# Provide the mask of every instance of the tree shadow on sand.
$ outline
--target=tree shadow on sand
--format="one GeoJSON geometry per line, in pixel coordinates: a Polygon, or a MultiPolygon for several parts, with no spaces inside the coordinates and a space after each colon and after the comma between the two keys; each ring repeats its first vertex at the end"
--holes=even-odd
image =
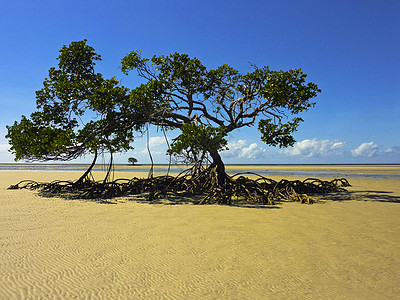
{"type": "Polygon", "coordinates": [[[339,202],[352,201],[362,201],[366,202],[369,201],[373,202],[394,203],[400,203],[400,197],[392,194],[394,192],[383,191],[367,190],[356,190],[352,191],[345,191],[333,194],[328,194],[324,195],[322,200],[326,200],[339,202]]]}
{"type": "MultiPolygon", "coordinates": [[[[77,198],[72,195],[68,193],[63,193],[55,194],[39,191],[38,194],[40,197],[49,198],[58,198],[69,201],[72,200],[85,201],[85,202],[89,201],[100,204],[119,204],[129,202],[134,202],[142,204],[155,205],[175,206],[176,205],[193,205],[200,201],[203,196],[183,196],[171,194],[163,198],[156,198],[151,201],[149,201],[148,193],[137,195],[133,195],[122,197],[117,197],[110,199],[83,199],[77,198]]],[[[242,200],[243,201],[238,201],[229,205],[231,207],[245,208],[260,209],[281,209],[280,202],[278,202],[274,205],[261,204],[249,203],[248,201],[242,200]]]]}

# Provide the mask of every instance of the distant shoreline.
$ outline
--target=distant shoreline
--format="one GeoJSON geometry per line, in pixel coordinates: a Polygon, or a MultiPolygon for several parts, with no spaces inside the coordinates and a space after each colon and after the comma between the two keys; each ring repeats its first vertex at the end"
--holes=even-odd
{"type": "MultiPolygon", "coordinates": [[[[251,163],[247,164],[230,164],[228,163],[224,166],[400,166],[400,163],[314,163],[302,164],[288,163],[280,164],[276,163],[260,164],[251,163]]],[[[1,162],[0,165],[60,165],[90,165],[90,163],[71,163],[67,162],[63,163],[55,162],[36,162],[32,163],[28,162],[24,163],[14,162],[9,162],[7,163],[1,162]]],[[[115,163],[115,165],[134,167],[137,166],[151,166],[151,163],[141,164],[134,164],[134,165],[127,163],[115,163]]],[[[171,164],[171,166],[190,166],[190,164],[171,164]]],[[[162,164],[155,163],[154,166],[169,166],[166,163],[162,164]]]]}
{"type": "MultiPolygon", "coordinates": [[[[336,164],[301,164],[293,165],[284,164],[280,165],[264,164],[240,164],[235,165],[227,163],[226,168],[227,172],[232,175],[238,173],[256,173],[263,176],[296,177],[339,178],[380,179],[391,179],[400,180],[400,164],[344,164],[340,165],[336,164]]],[[[0,164],[0,171],[76,171],[83,172],[88,168],[89,164],[27,164],[0,164]]],[[[150,171],[151,164],[134,165],[122,164],[114,164],[114,172],[139,173],[146,173],[150,171]]],[[[170,173],[175,174],[179,173],[190,167],[189,165],[173,165],[169,166],[165,164],[154,164],[153,171],[159,175],[170,173]]],[[[107,169],[107,165],[97,165],[93,168],[93,172],[105,172],[107,169]]]]}

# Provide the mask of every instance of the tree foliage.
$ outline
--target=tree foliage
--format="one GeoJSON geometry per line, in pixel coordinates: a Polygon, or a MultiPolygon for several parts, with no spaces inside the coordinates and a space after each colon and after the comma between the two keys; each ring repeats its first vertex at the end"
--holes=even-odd
{"type": "MultiPolygon", "coordinates": [[[[188,123],[181,126],[181,133],[174,141],[168,151],[168,154],[180,155],[186,152],[194,154],[196,158],[199,157],[199,153],[203,151],[212,152],[217,152],[222,150],[227,149],[227,140],[225,139],[226,133],[223,127],[214,127],[201,125],[197,125],[192,123],[188,123]]],[[[196,161],[195,157],[194,161],[196,161]]]]}
{"type": "Polygon", "coordinates": [[[174,53],[167,56],[154,56],[150,59],[142,58],[140,51],[133,51],[121,60],[121,71],[127,75],[133,69],[146,82],[135,88],[131,89],[121,86],[116,78],[104,79],[101,73],[95,73],[95,65],[102,58],[83,40],[62,47],[58,60],[58,68],[50,68],[48,77],[44,80],[42,89],[36,92],[37,111],[8,127],[7,137],[10,141],[12,151],[17,159],[40,160],[70,160],[89,152],[100,151],[116,152],[130,149],[135,134],[146,123],[161,126],[167,129],[180,129],[181,133],[173,142],[168,153],[178,155],[185,151],[197,152],[206,151],[218,158],[218,152],[226,148],[226,137],[229,132],[245,126],[253,126],[257,121],[262,141],[270,145],[282,147],[292,146],[294,142],[293,134],[303,120],[298,115],[316,104],[310,101],[320,91],[314,83],[307,83],[305,74],[300,70],[274,71],[266,67],[259,68],[252,65],[253,71],[243,74],[226,64],[214,69],[207,69],[198,58],[191,58],[185,54],[174,53]]]}
{"type": "Polygon", "coordinates": [[[174,53],[167,56],[154,56],[150,59],[142,57],[140,51],[133,51],[122,59],[122,65],[121,70],[126,74],[133,70],[137,71],[138,76],[147,81],[138,88],[133,90],[130,94],[134,94],[140,99],[146,99],[146,103],[156,99],[157,107],[153,107],[147,117],[149,122],[155,125],[182,129],[180,134],[174,141],[168,153],[178,155],[187,150],[197,152],[201,150],[209,152],[215,164],[220,166],[219,170],[223,171],[222,162],[218,152],[226,147],[226,135],[233,130],[247,126],[253,126],[258,121],[258,128],[261,133],[261,140],[270,145],[282,147],[292,146],[295,141],[293,134],[303,120],[297,115],[306,111],[316,104],[310,101],[320,92],[316,84],[306,81],[306,75],[299,69],[291,69],[287,71],[274,71],[266,67],[259,68],[252,65],[252,71],[243,74],[230,66],[225,64],[215,69],[207,69],[198,58],[191,58],[185,54],[174,53]]]}
{"type": "MultiPolygon", "coordinates": [[[[33,182],[20,183],[11,187],[42,188],[47,191],[53,192],[78,190],[78,196],[88,198],[129,194],[148,193],[150,201],[169,192],[206,195],[199,203],[230,203],[233,198],[245,198],[255,202],[271,204],[277,198],[302,200],[301,193],[310,191],[315,192],[341,191],[340,185],[348,185],[347,180],[336,180],[329,182],[314,180],[301,182],[284,180],[275,182],[262,176],[255,181],[240,175],[232,176],[227,175],[219,152],[227,148],[227,135],[236,129],[258,125],[262,141],[271,146],[285,147],[292,146],[295,140],[293,135],[303,120],[299,115],[316,105],[312,100],[320,91],[316,84],[306,81],[306,76],[301,69],[295,69],[275,71],[266,66],[260,68],[251,64],[251,71],[243,73],[226,64],[213,69],[207,69],[200,60],[180,53],[142,58],[140,51],[133,51],[121,60],[121,70],[125,75],[135,70],[143,83],[131,89],[122,86],[116,78],[105,79],[102,74],[95,72],[95,65],[102,58],[83,40],[61,47],[57,68],[50,68],[48,76],[43,83],[43,88],[36,92],[37,110],[28,117],[24,116],[8,128],[8,136],[16,160],[71,160],[88,153],[94,153],[93,164],[77,182],[41,184],[33,182]],[[143,180],[137,179],[109,182],[108,178],[111,170],[112,156],[106,178],[102,184],[90,182],[85,179],[95,163],[98,152],[114,153],[131,149],[134,138],[147,130],[149,125],[161,127],[163,131],[173,129],[180,130],[179,134],[173,141],[168,151],[170,155],[184,156],[194,163],[194,171],[175,177],[167,176],[143,180]],[[211,159],[211,165],[201,172],[199,167],[206,153],[211,159]]],[[[130,158],[128,162],[135,163],[136,158],[130,158]]]]}
{"type": "Polygon", "coordinates": [[[139,161],[137,159],[133,157],[129,157],[128,160],[129,163],[133,165],[139,161]]]}
{"type": "Polygon", "coordinates": [[[30,119],[23,115],[20,122],[16,122],[11,126],[7,126],[8,132],[7,136],[16,160],[22,159],[31,160],[69,160],[77,158],[85,154],[103,151],[114,152],[130,149],[136,131],[141,129],[143,116],[131,101],[127,88],[119,85],[119,81],[114,78],[104,79],[102,74],[95,72],[96,61],[102,60],[100,56],[84,41],[73,42],[68,46],[63,46],[58,57],[58,68],[50,68],[48,76],[43,83],[43,88],[36,92],[36,98],[37,110],[31,114],[30,119]]]}

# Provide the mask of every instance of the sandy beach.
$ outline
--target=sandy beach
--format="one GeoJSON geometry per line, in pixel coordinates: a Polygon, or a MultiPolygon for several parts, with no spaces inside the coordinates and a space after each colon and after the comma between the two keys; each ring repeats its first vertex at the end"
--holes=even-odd
{"type": "MultiPolygon", "coordinates": [[[[82,172],[41,171],[0,171],[0,299],[400,299],[400,180],[382,179],[352,179],[348,193],[322,196],[323,203],[310,205],[295,203],[285,203],[274,206],[231,206],[178,204],[174,205],[156,204],[119,199],[115,204],[100,204],[96,202],[39,197],[36,192],[25,190],[7,190],[8,186],[25,179],[48,181],[56,179],[77,179],[82,172]]],[[[132,177],[133,173],[115,173],[116,177],[132,177]]],[[[400,172],[400,166],[388,167],[388,172],[400,172]]],[[[348,172],[355,171],[350,166],[348,172]]]]}

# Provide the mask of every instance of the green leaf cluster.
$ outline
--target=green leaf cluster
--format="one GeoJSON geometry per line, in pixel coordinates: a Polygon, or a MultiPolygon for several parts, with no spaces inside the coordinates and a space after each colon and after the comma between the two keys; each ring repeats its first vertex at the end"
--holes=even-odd
{"type": "Polygon", "coordinates": [[[128,162],[132,164],[132,165],[136,163],[137,163],[138,160],[137,159],[133,157],[129,157],[128,160],[128,162]]]}
{"type": "Polygon", "coordinates": [[[226,135],[233,130],[244,127],[258,125],[262,141],[273,146],[285,147],[295,144],[293,135],[303,120],[298,115],[306,111],[316,105],[311,100],[321,92],[316,84],[306,81],[307,75],[300,69],[274,71],[267,67],[259,68],[255,66],[249,73],[242,73],[227,64],[222,65],[214,69],[207,69],[199,59],[175,52],[171,54],[143,58],[140,51],[132,51],[121,60],[121,70],[125,75],[134,69],[144,82],[131,90],[122,86],[116,78],[105,79],[102,74],[95,72],[95,64],[102,59],[84,39],[61,48],[57,68],[50,68],[48,77],[43,81],[43,88],[36,92],[37,110],[28,118],[23,115],[22,120],[9,127],[7,136],[16,159],[73,159],[85,153],[101,151],[115,152],[129,150],[136,134],[141,134],[146,125],[150,124],[169,129],[180,129],[181,133],[172,144],[168,154],[180,155],[184,152],[198,153],[206,151],[216,157],[215,153],[226,148],[226,135]]]}
{"type": "Polygon", "coordinates": [[[227,149],[227,141],[225,138],[227,134],[226,133],[223,127],[214,127],[201,125],[197,125],[193,123],[184,124],[180,129],[182,133],[176,138],[175,138],[168,151],[168,154],[173,155],[182,155],[184,152],[191,153],[198,157],[202,151],[212,152],[216,152],[227,149]]]}
{"type": "Polygon", "coordinates": [[[259,122],[259,129],[262,135],[261,140],[273,146],[286,147],[294,143],[293,133],[297,130],[302,119],[296,115],[306,111],[316,104],[310,100],[321,92],[317,85],[311,82],[306,82],[307,75],[303,73],[301,69],[292,69],[285,71],[275,71],[267,67],[260,68],[253,66],[253,71],[243,74],[226,64],[214,69],[209,70],[196,58],[191,58],[185,54],[174,53],[167,56],[154,56],[150,59],[142,58],[140,51],[133,51],[121,60],[122,70],[126,75],[132,70],[136,70],[139,76],[144,78],[147,82],[132,92],[146,91],[146,95],[142,92],[140,99],[146,99],[142,103],[158,103],[163,109],[151,107],[152,113],[149,117],[149,123],[167,126],[174,128],[181,128],[182,124],[196,123],[204,126],[219,127],[226,133],[245,126],[252,126],[259,122]],[[159,104],[165,102],[165,107],[159,104]]]}
{"type": "Polygon", "coordinates": [[[263,119],[259,121],[258,125],[258,129],[261,133],[261,140],[267,144],[273,146],[279,146],[280,148],[284,147],[293,146],[295,142],[295,138],[291,134],[296,131],[301,121],[304,121],[300,118],[294,118],[293,120],[283,124],[275,124],[272,120],[268,119],[263,119]]]}
{"type": "Polygon", "coordinates": [[[11,126],[7,126],[8,132],[7,136],[16,160],[22,159],[33,160],[68,160],[76,158],[88,152],[102,151],[115,152],[128,150],[136,132],[141,130],[144,124],[144,113],[139,110],[129,93],[129,89],[120,85],[116,78],[104,79],[102,74],[95,72],[95,63],[102,58],[83,40],[62,47],[58,60],[58,68],[50,68],[48,77],[43,81],[43,88],[36,92],[36,98],[37,110],[31,114],[30,118],[23,116],[20,122],[16,122],[11,126]]]}
{"type": "Polygon", "coordinates": [[[68,148],[73,146],[73,135],[72,130],[68,129],[66,130],[46,125],[42,125],[35,123],[23,116],[20,122],[15,122],[13,126],[7,126],[8,130],[7,138],[9,138],[12,146],[11,149],[15,155],[15,160],[24,159],[37,159],[39,160],[49,156],[61,156],[68,148]]]}

